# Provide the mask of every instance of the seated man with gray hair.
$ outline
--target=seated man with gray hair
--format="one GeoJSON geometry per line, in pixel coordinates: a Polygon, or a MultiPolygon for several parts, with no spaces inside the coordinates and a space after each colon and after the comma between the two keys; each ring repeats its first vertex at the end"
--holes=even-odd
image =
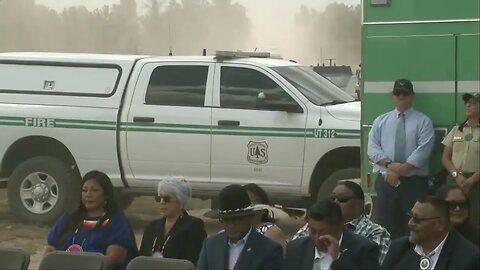
{"type": "Polygon", "coordinates": [[[153,221],[147,226],[144,232],[139,253],[140,255],[147,256],[161,257],[179,259],[184,259],[196,264],[203,242],[207,235],[203,220],[189,215],[185,209],[187,204],[191,198],[191,189],[188,183],[184,178],[176,177],[169,177],[158,183],[158,194],[155,198],[159,204],[163,217],[153,221]]]}
{"type": "Polygon", "coordinates": [[[391,246],[387,254],[381,269],[386,270],[416,269],[425,270],[448,270],[452,269],[459,270],[475,270],[480,268],[480,250],[472,243],[464,238],[452,228],[448,203],[444,200],[433,196],[426,196],[418,199],[408,214],[409,218],[408,225],[410,232],[409,236],[405,236],[392,241],[391,246]]]}

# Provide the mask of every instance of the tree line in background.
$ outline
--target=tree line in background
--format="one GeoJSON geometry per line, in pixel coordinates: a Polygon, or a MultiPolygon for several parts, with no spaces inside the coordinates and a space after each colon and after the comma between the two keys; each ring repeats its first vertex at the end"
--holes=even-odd
{"type": "Polygon", "coordinates": [[[303,47],[301,48],[316,57],[316,61],[321,64],[329,64],[326,58],[335,58],[336,62],[340,64],[351,64],[356,66],[360,63],[361,47],[361,6],[348,6],[344,4],[336,3],[331,3],[322,11],[307,8],[303,6],[295,17],[295,24],[299,37],[309,37],[309,42],[299,42],[303,47]]]}
{"type": "MultiPolygon", "coordinates": [[[[139,8],[135,0],[120,0],[119,4],[104,7],[91,11],[82,6],[66,8],[60,12],[35,4],[35,0],[0,0],[0,51],[45,51],[138,54],[148,54],[167,55],[171,46],[177,55],[200,55],[202,49],[250,50],[256,47],[251,41],[252,24],[243,6],[230,0],[150,0],[146,7],[141,7],[142,15],[138,13],[139,8]]],[[[324,58],[333,55],[343,56],[350,55],[356,60],[360,57],[360,6],[353,7],[335,3],[328,6],[323,12],[303,7],[297,12],[294,26],[290,29],[273,29],[276,22],[272,22],[272,31],[277,31],[282,35],[291,35],[296,50],[301,50],[301,54],[317,59],[321,50],[325,52],[324,58]]]]}
{"type": "Polygon", "coordinates": [[[74,52],[118,53],[131,54],[153,54],[166,55],[169,51],[169,43],[177,51],[183,54],[200,54],[202,48],[211,48],[215,47],[232,49],[244,46],[245,40],[250,34],[251,24],[246,14],[244,7],[233,3],[229,0],[214,0],[210,1],[188,0],[163,2],[155,0],[151,0],[144,15],[138,15],[136,0],[122,0],[117,4],[90,11],[82,6],[65,8],[61,13],[40,5],[36,5],[34,0],[0,0],[0,51],[51,51],[74,52]]]}

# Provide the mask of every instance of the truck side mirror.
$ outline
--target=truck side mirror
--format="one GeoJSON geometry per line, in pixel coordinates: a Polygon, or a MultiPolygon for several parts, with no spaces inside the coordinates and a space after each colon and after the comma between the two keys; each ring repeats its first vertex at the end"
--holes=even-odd
{"type": "Polygon", "coordinates": [[[295,102],[294,101],[274,100],[269,100],[264,92],[259,92],[257,95],[256,103],[257,102],[256,106],[258,109],[262,109],[274,111],[282,111],[290,113],[302,113],[304,112],[302,107],[295,102]]]}

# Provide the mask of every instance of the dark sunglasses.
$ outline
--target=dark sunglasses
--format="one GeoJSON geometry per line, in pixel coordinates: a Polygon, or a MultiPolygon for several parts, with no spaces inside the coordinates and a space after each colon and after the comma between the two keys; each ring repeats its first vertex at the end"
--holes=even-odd
{"type": "Polygon", "coordinates": [[[467,201],[447,201],[448,204],[451,210],[453,210],[457,209],[457,206],[460,209],[467,209],[469,205],[467,201]]]}
{"type": "Polygon", "coordinates": [[[469,105],[472,106],[479,105],[480,103],[480,101],[468,100],[469,101],[465,101],[464,104],[465,106],[469,105]]]}
{"type": "Polygon", "coordinates": [[[402,95],[404,96],[408,96],[412,95],[412,93],[408,91],[398,89],[394,89],[396,90],[393,90],[393,94],[394,96],[398,96],[402,95]]]}
{"type": "Polygon", "coordinates": [[[167,195],[162,196],[158,195],[156,196],[155,197],[155,201],[160,203],[163,199],[163,202],[168,203],[171,201],[171,197],[167,195]]]}
{"type": "Polygon", "coordinates": [[[434,217],[430,217],[420,218],[413,215],[413,213],[409,212],[407,214],[410,219],[412,219],[415,224],[421,224],[423,222],[427,221],[441,218],[440,216],[434,217]]]}
{"type": "Polygon", "coordinates": [[[340,203],[345,203],[351,200],[356,199],[358,198],[354,197],[347,197],[343,198],[335,196],[336,195],[331,195],[330,198],[330,200],[336,202],[334,201],[338,201],[340,203]]]}

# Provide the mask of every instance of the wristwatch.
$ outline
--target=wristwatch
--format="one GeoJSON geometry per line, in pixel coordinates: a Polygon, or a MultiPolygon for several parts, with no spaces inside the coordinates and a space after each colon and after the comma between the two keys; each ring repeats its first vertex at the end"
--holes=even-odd
{"type": "Polygon", "coordinates": [[[385,168],[389,169],[388,168],[388,166],[392,163],[394,163],[390,160],[389,160],[385,162],[385,168]]]}
{"type": "Polygon", "coordinates": [[[451,171],[451,175],[454,179],[455,178],[458,176],[458,171],[456,170],[452,172],[451,171]]]}

